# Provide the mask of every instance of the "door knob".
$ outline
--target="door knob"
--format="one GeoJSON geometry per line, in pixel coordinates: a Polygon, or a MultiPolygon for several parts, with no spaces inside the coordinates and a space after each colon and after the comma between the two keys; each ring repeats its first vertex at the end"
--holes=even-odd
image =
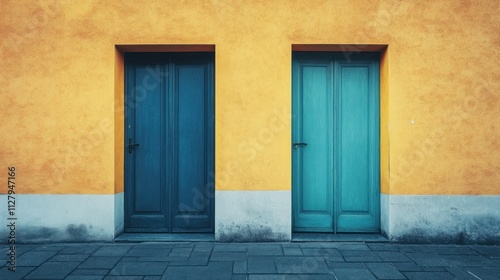
{"type": "Polygon", "coordinates": [[[132,143],[132,138],[129,138],[129,143],[128,145],[129,153],[132,153],[133,149],[140,146],[138,143],[132,143]]]}
{"type": "Polygon", "coordinates": [[[293,148],[296,149],[299,147],[303,147],[307,146],[307,143],[298,142],[294,142],[293,144],[293,148]]]}

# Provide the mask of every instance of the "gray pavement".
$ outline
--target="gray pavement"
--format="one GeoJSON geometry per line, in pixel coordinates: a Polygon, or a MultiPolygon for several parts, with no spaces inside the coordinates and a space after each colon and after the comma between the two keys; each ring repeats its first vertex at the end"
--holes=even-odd
{"type": "Polygon", "coordinates": [[[436,279],[443,280],[447,279],[494,280],[500,279],[500,246],[472,245],[415,245],[384,243],[342,242],[245,243],[184,242],[159,242],[155,243],[101,243],[20,245],[16,245],[16,272],[9,271],[9,247],[5,244],[0,245],[0,279],[128,279],[248,279],[253,280],[276,279],[421,279],[429,280],[436,279]]]}

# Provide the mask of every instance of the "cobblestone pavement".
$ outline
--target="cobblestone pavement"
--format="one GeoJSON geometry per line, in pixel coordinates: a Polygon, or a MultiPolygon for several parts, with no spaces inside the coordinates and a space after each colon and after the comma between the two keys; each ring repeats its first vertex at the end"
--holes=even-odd
{"type": "Polygon", "coordinates": [[[464,279],[476,280],[481,279],[500,279],[500,246],[462,245],[413,245],[385,243],[341,242],[263,243],[172,242],[167,243],[101,243],[22,245],[16,245],[16,272],[9,271],[9,247],[5,244],[0,245],[1,260],[0,279],[134,279],[248,279],[252,280],[269,279],[423,279],[427,280],[464,279]]]}

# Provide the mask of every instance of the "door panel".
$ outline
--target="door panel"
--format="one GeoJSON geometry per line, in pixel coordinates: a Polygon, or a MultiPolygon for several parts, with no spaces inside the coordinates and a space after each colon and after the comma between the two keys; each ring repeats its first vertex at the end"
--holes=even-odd
{"type": "Polygon", "coordinates": [[[192,65],[179,62],[176,65],[176,81],[175,90],[178,103],[178,117],[177,128],[178,136],[177,151],[178,183],[175,188],[177,201],[173,201],[172,211],[174,216],[173,225],[175,231],[196,231],[200,228],[209,228],[211,220],[210,211],[212,194],[209,185],[208,170],[214,170],[211,162],[207,160],[207,155],[212,154],[211,148],[213,133],[206,133],[213,130],[210,108],[213,104],[209,101],[212,97],[206,86],[208,75],[207,67],[203,65],[192,65]]]}
{"type": "Polygon", "coordinates": [[[306,142],[307,146],[292,148],[293,164],[293,231],[340,232],[379,232],[379,161],[378,143],[379,139],[378,88],[378,54],[362,54],[350,56],[350,62],[344,61],[341,53],[294,53],[292,70],[293,74],[293,113],[294,117],[292,135],[294,142],[306,142]]]}
{"type": "Polygon", "coordinates": [[[130,115],[128,123],[130,127],[126,136],[126,155],[128,159],[127,174],[129,183],[127,205],[128,225],[133,228],[153,228],[159,231],[164,230],[168,220],[164,205],[165,191],[162,187],[162,171],[163,164],[161,156],[163,147],[161,137],[162,119],[160,115],[163,109],[163,98],[160,86],[144,88],[142,83],[146,77],[150,76],[151,66],[140,64],[127,70],[128,87],[130,91],[128,97],[130,101],[129,105],[134,104],[134,110],[130,115]],[[132,143],[141,143],[130,151],[128,145],[132,143]]]}
{"type": "Polygon", "coordinates": [[[337,232],[370,232],[379,230],[379,135],[378,64],[361,57],[350,63],[341,60],[337,61],[339,77],[340,119],[340,171],[339,196],[337,228],[337,232]]]}
{"type": "Polygon", "coordinates": [[[183,67],[178,69],[178,91],[179,109],[178,130],[179,136],[178,149],[179,153],[178,158],[179,177],[178,190],[178,207],[181,212],[202,212],[205,205],[193,202],[193,193],[200,192],[205,184],[204,140],[204,68],[193,68],[183,67]]]}
{"type": "Polygon", "coordinates": [[[341,212],[354,212],[367,211],[368,195],[367,191],[368,183],[368,163],[366,159],[368,152],[367,142],[368,132],[368,85],[367,80],[368,72],[366,67],[341,67],[340,93],[341,105],[341,129],[340,133],[341,141],[341,160],[339,168],[341,169],[340,206],[341,212]]]}
{"type": "Polygon", "coordinates": [[[214,165],[213,146],[214,131],[213,54],[185,53],[181,54],[138,53],[126,55],[126,100],[125,187],[126,210],[125,227],[127,232],[184,232],[213,231],[213,190],[212,186],[214,165]],[[130,148],[129,144],[140,144],[130,148]]]}
{"type": "Polygon", "coordinates": [[[332,221],[333,207],[331,198],[332,192],[330,186],[332,182],[330,148],[329,144],[332,140],[331,133],[332,119],[329,114],[329,104],[331,104],[331,97],[329,93],[332,87],[330,80],[332,71],[331,64],[312,61],[303,61],[298,69],[300,77],[299,92],[295,97],[297,113],[296,119],[297,125],[302,129],[296,130],[294,139],[298,142],[307,143],[307,146],[295,148],[293,152],[297,159],[295,168],[300,170],[296,175],[297,184],[295,186],[294,206],[296,213],[295,227],[305,231],[310,230],[332,232],[332,221]]]}

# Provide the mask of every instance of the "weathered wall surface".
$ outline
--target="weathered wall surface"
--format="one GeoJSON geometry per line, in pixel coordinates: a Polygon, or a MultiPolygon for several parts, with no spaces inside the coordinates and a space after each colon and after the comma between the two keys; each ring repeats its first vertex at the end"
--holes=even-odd
{"type": "MultiPolygon", "coordinates": [[[[118,95],[122,92],[123,66],[117,57],[116,45],[139,44],[212,44],[216,49],[216,191],[291,191],[291,53],[293,44],[381,44],[388,46],[383,63],[382,80],[382,193],[393,195],[500,195],[500,116],[500,53],[500,3],[496,1],[422,1],[414,2],[390,0],[260,1],[134,1],[4,0],[1,5],[0,30],[0,111],[2,115],[0,145],[0,168],[14,165],[17,169],[17,194],[112,194],[123,192],[122,121],[123,100],[118,95]]],[[[7,172],[0,172],[0,181],[6,182],[7,172]]],[[[4,185],[0,193],[7,193],[4,185]]]]}

